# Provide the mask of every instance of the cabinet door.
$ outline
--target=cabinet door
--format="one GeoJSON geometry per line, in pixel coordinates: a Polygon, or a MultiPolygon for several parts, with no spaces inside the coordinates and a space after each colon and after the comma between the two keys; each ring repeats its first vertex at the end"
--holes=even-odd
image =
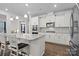
{"type": "Polygon", "coordinates": [[[46,27],[46,23],[49,22],[55,22],[56,24],[55,23],[56,27],[69,27],[70,23],[70,20],[71,12],[61,12],[55,17],[54,15],[50,15],[49,17],[49,15],[45,16],[42,16],[40,19],[40,27],[46,27]]]}
{"type": "Polygon", "coordinates": [[[48,42],[50,41],[49,34],[47,32],[45,36],[45,41],[48,42]]]}
{"type": "Polygon", "coordinates": [[[38,20],[40,20],[40,27],[46,27],[46,18],[44,17],[42,17],[38,20]]]}
{"type": "Polygon", "coordinates": [[[65,18],[63,15],[58,15],[60,16],[56,16],[55,21],[56,22],[55,25],[57,27],[64,27],[65,26],[64,22],[65,18]]]}
{"type": "Polygon", "coordinates": [[[71,13],[67,13],[66,12],[65,17],[64,23],[65,27],[69,27],[70,25],[70,21],[71,13]]]}
{"type": "Polygon", "coordinates": [[[59,41],[57,38],[58,43],[66,45],[69,45],[70,37],[70,35],[68,34],[59,34],[59,38],[60,36],[59,41]]]}
{"type": "Polygon", "coordinates": [[[38,25],[38,17],[34,17],[30,20],[31,24],[32,25],[38,25]]]}
{"type": "Polygon", "coordinates": [[[51,22],[55,22],[55,17],[53,16],[45,16],[47,17],[42,17],[38,20],[40,20],[40,27],[46,27],[46,23],[51,22]]]}
{"type": "Polygon", "coordinates": [[[71,38],[70,39],[70,34],[64,34],[65,44],[68,45],[69,45],[69,42],[71,38]]]}
{"type": "Polygon", "coordinates": [[[55,22],[55,18],[54,15],[50,15],[52,16],[47,16],[46,18],[46,22],[55,22]]]}
{"type": "Polygon", "coordinates": [[[56,16],[55,20],[56,24],[56,27],[69,27],[70,25],[70,21],[71,13],[64,13],[66,14],[56,16]]]}
{"type": "Polygon", "coordinates": [[[60,35],[56,33],[55,38],[55,43],[61,44],[60,43],[60,35]]]}
{"type": "Polygon", "coordinates": [[[30,42],[30,55],[33,56],[41,56],[43,53],[45,48],[44,44],[45,46],[45,43],[43,38],[38,38],[38,39],[31,41],[30,42]]]}
{"type": "Polygon", "coordinates": [[[59,42],[61,44],[66,44],[64,36],[64,34],[59,34],[60,37],[59,42]]]}
{"type": "Polygon", "coordinates": [[[50,42],[54,43],[55,41],[55,34],[53,33],[51,33],[49,37],[50,38],[50,42]]]}
{"type": "Polygon", "coordinates": [[[55,34],[49,33],[48,33],[45,38],[46,38],[46,42],[52,42],[52,44],[55,40],[55,34]]]}

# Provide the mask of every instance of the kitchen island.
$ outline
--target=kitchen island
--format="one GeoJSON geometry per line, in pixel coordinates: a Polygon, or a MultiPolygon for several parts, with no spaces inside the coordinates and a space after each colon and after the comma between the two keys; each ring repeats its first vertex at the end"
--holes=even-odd
{"type": "MultiPolygon", "coordinates": [[[[30,49],[29,47],[29,54],[30,52],[29,56],[42,56],[44,54],[45,48],[45,43],[44,34],[23,34],[19,35],[21,34],[16,34],[16,38],[18,43],[22,43],[29,44],[30,49]]],[[[7,35],[10,37],[10,36],[14,36],[12,33],[11,35],[7,35]]]]}
{"type": "Polygon", "coordinates": [[[44,35],[42,34],[25,34],[22,36],[17,36],[17,37],[19,40],[19,42],[24,43],[28,43],[30,46],[30,51],[29,49],[30,53],[30,56],[42,56],[44,54],[45,48],[45,44],[44,35]]]}

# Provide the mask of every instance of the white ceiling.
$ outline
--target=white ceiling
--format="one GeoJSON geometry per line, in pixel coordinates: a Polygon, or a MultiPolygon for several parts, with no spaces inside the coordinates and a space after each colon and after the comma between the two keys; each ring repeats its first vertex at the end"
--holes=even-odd
{"type": "Polygon", "coordinates": [[[3,10],[6,8],[10,9],[8,11],[8,12],[13,13],[20,16],[24,16],[24,14],[25,14],[29,11],[32,17],[33,16],[40,15],[51,12],[65,10],[66,9],[73,8],[75,4],[76,3],[27,3],[30,5],[27,7],[26,8],[25,3],[0,3],[0,9],[3,10]],[[55,9],[54,4],[58,5],[57,6],[55,9]]]}

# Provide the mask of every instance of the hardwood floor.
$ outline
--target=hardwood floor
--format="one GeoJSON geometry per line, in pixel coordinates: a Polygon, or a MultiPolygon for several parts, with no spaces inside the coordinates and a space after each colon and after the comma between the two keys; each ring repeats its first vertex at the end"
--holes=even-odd
{"type": "Polygon", "coordinates": [[[45,52],[44,56],[68,56],[68,52],[69,46],[62,45],[53,43],[50,43],[46,42],[45,45],[45,52]]]}

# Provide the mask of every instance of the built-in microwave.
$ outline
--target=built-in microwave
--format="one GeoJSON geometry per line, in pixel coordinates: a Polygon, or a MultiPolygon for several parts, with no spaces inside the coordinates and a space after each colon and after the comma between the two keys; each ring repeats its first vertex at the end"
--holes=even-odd
{"type": "Polygon", "coordinates": [[[54,27],[55,27],[55,22],[47,22],[46,25],[47,28],[54,27]]]}

